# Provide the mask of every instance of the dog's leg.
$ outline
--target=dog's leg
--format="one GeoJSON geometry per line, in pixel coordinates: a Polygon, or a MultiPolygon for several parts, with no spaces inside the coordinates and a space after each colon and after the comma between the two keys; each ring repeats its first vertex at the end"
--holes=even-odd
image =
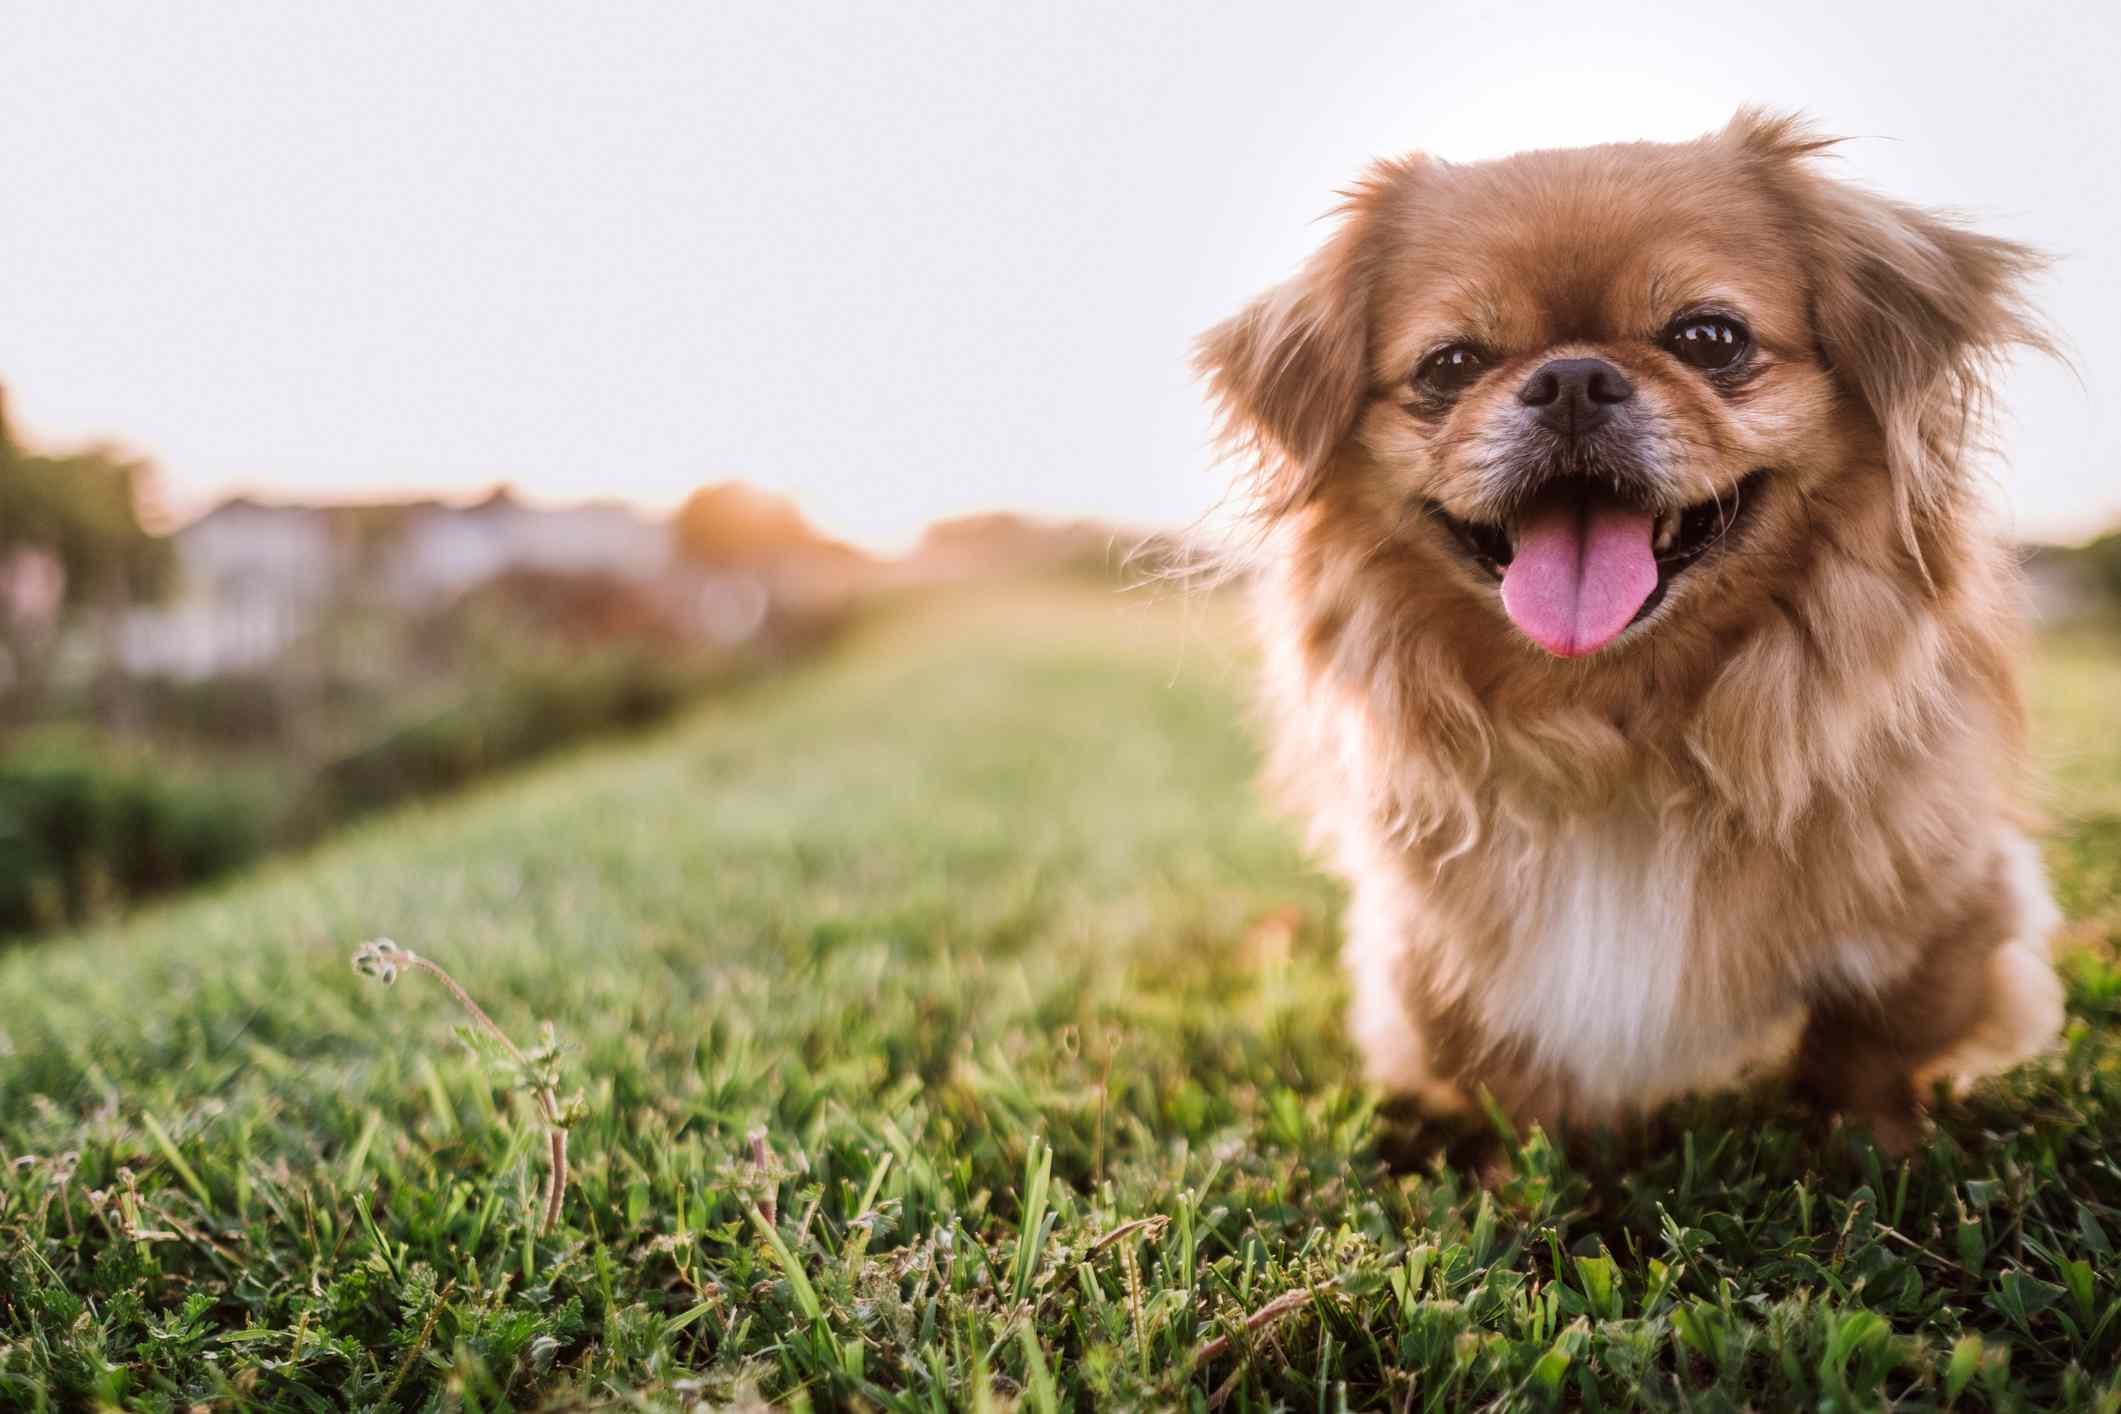
{"type": "Polygon", "coordinates": [[[1926,1096],[1938,1085],[1947,1085],[1955,1097],[1963,1097],[1977,1080],[2035,1056],[2052,1044],[2064,1021],[2064,988],[2050,961],[2052,934],[2063,920],[2050,895],[2035,847],[2023,837],[2013,836],[2001,850],[2001,876],[2010,911],[2010,933],[1988,960],[1982,1008],[1973,1025],[1944,1052],[1918,1068],[1913,1079],[1919,1095],[1926,1096]]]}
{"type": "Polygon", "coordinates": [[[1359,935],[1351,940],[1346,957],[1352,986],[1349,1008],[1350,1031],[1363,1059],[1365,1077],[1380,1090],[1414,1099],[1425,1113],[1439,1116],[1461,1114],[1472,1108],[1466,1096],[1432,1067],[1430,1055],[1431,1035],[1410,1004],[1405,976],[1398,957],[1382,948],[1365,946],[1359,935]]]}
{"type": "Polygon", "coordinates": [[[1425,1014],[1424,948],[1419,940],[1424,922],[1416,903],[1402,888],[1382,886],[1376,879],[1358,886],[1349,911],[1343,961],[1351,986],[1348,1014],[1350,1034],[1362,1058],[1366,1079],[1380,1090],[1414,1100],[1424,1112],[1438,1116],[1464,1113],[1472,1108],[1467,1097],[1433,1064],[1436,1035],[1425,1014]]]}
{"type": "Polygon", "coordinates": [[[2000,852],[1994,884],[1956,925],[1939,933],[1911,974],[1875,996],[1834,996],[1814,1006],[1799,1050],[1799,1082],[1824,1104],[1871,1128],[1883,1148],[1904,1154],[1921,1138],[1920,1105],[1940,1082],[1962,1095],[1975,1080],[2036,1055],[2053,1041],[2063,1022],[2063,988],[2049,961],[2048,938],[2059,919],[2028,843],[2015,838],[2000,852]]]}
{"type": "Polygon", "coordinates": [[[1343,959],[1350,979],[1349,1028],[1364,1063],[1365,1078],[1382,1091],[1411,1100],[1421,1113],[1460,1131],[1449,1154],[1455,1166],[1479,1173],[1482,1182],[1492,1185],[1512,1172],[1503,1135],[1487,1118],[1491,1108],[1501,1113],[1521,1138],[1538,1124],[1555,1143],[1564,1142],[1572,1088],[1560,1074],[1534,1064],[1524,1043],[1496,1045],[1483,1031],[1466,999],[1444,1000],[1447,989],[1432,972],[1439,954],[1437,940],[1422,941],[1427,920],[1400,895],[1373,887],[1359,889],[1351,907],[1343,959]]]}

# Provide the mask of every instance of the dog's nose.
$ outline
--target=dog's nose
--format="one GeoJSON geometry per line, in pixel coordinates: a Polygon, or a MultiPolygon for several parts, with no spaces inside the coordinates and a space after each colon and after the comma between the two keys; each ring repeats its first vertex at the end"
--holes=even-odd
{"type": "Polygon", "coordinates": [[[1541,366],[1519,390],[1519,401],[1536,410],[1535,418],[1542,426],[1564,434],[1586,434],[1606,421],[1612,407],[1630,400],[1636,388],[1616,366],[1598,357],[1554,359],[1541,366]]]}

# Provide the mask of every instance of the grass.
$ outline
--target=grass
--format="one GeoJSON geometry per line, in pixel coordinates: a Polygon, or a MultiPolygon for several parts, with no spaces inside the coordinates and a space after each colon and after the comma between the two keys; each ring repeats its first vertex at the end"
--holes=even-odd
{"type": "Polygon", "coordinates": [[[403,811],[245,880],[103,929],[0,954],[0,1408],[681,1408],[722,1402],[904,1409],[1658,1407],[2121,1408],[2121,1044],[2120,648],[2092,635],[2051,645],[2035,683],[2043,746],[2061,771],[2051,855],[2073,919],[2067,1047],[1945,1117],[1934,1143],[1906,1165],[1807,1126],[1771,1093],[1689,1106],[1668,1147],[1634,1164],[1594,1154],[1574,1165],[1529,1134],[1514,1179],[1491,1194],[1442,1163],[1387,1163],[1421,1148],[1416,1127],[1354,1084],[1332,954],[1337,898],[1257,800],[1230,609],[1062,585],[937,601],[870,625],[812,665],[719,702],[648,740],[582,753],[443,806],[403,811]],[[517,1043],[552,1025],[561,1050],[494,1046],[442,986],[416,971],[388,990],[347,965],[378,934],[446,968],[517,1043]],[[541,1205],[553,1115],[567,1123],[572,1174],[550,1232],[541,1205]]]}

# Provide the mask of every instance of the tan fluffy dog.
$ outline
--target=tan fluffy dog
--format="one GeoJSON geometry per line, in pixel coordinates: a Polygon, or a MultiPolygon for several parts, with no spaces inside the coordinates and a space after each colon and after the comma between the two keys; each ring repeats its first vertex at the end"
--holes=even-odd
{"type": "Polygon", "coordinates": [[[1902,1147],[1917,1135],[1919,1097],[2037,1053],[2058,1031],[2063,1003],[2046,945],[2056,914],[2015,810],[2022,719],[2012,661],[2018,614],[2007,549],[1984,527],[1965,455],[1994,355],[2042,339],[2020,299],[2032,252],[1832,179],[1819,169],[1820,141],[1792,120],[1748,112],[1704,140],[1535,152],[1466,166],[1417,157],[1379,164],[1347,198],[1337,230],[1300,273],[1203,337],[1200,361],[1231,435],[1250,454],[1264,533],[1261,595],[1278,773],[1351,883],[1352,1026],[1376,1082],[1452,1110],[1485,1088],[1511,1116],[1555,1128],[1618,1122],[1781,1055],[1819,1098],[1902,1147]]]}

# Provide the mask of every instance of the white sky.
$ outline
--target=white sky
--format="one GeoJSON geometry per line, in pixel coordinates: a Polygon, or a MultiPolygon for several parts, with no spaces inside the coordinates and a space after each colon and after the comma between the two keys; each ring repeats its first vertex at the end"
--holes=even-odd
{"type": "Polygon", "coordinates": [[[2076,352],[2078,373],[2029,364],[2010,380],[2009,486],[2021,532],[2078,539],[2121,516],[2121,424],[2108,404],[2121,373],[2121,7],[2105,4],[1620,4],[1103,5],[517,4],[104,4],[11,2],[0,38],[0,371],[21,424],[47,442],[113,435],[157,458],[180,508],[243,486],[285,496],[471,491],[504,478],[545,499],[615,494],[660,507],[703,481],[739,477],[791,493],[829,530],[890,547],[936,516],[992,506],[1163,523],[1191,520],[1220,493],[1185,355],[1192,335],[1289,270],[1320,236],[1315,219],[1369,157],[1417,147],[1469,159],[1534,145],[1697,134],[1747,100],[1804,108],[1848,135],[1846,172],[2060,253],[2045,301],[2076,352]]]}

